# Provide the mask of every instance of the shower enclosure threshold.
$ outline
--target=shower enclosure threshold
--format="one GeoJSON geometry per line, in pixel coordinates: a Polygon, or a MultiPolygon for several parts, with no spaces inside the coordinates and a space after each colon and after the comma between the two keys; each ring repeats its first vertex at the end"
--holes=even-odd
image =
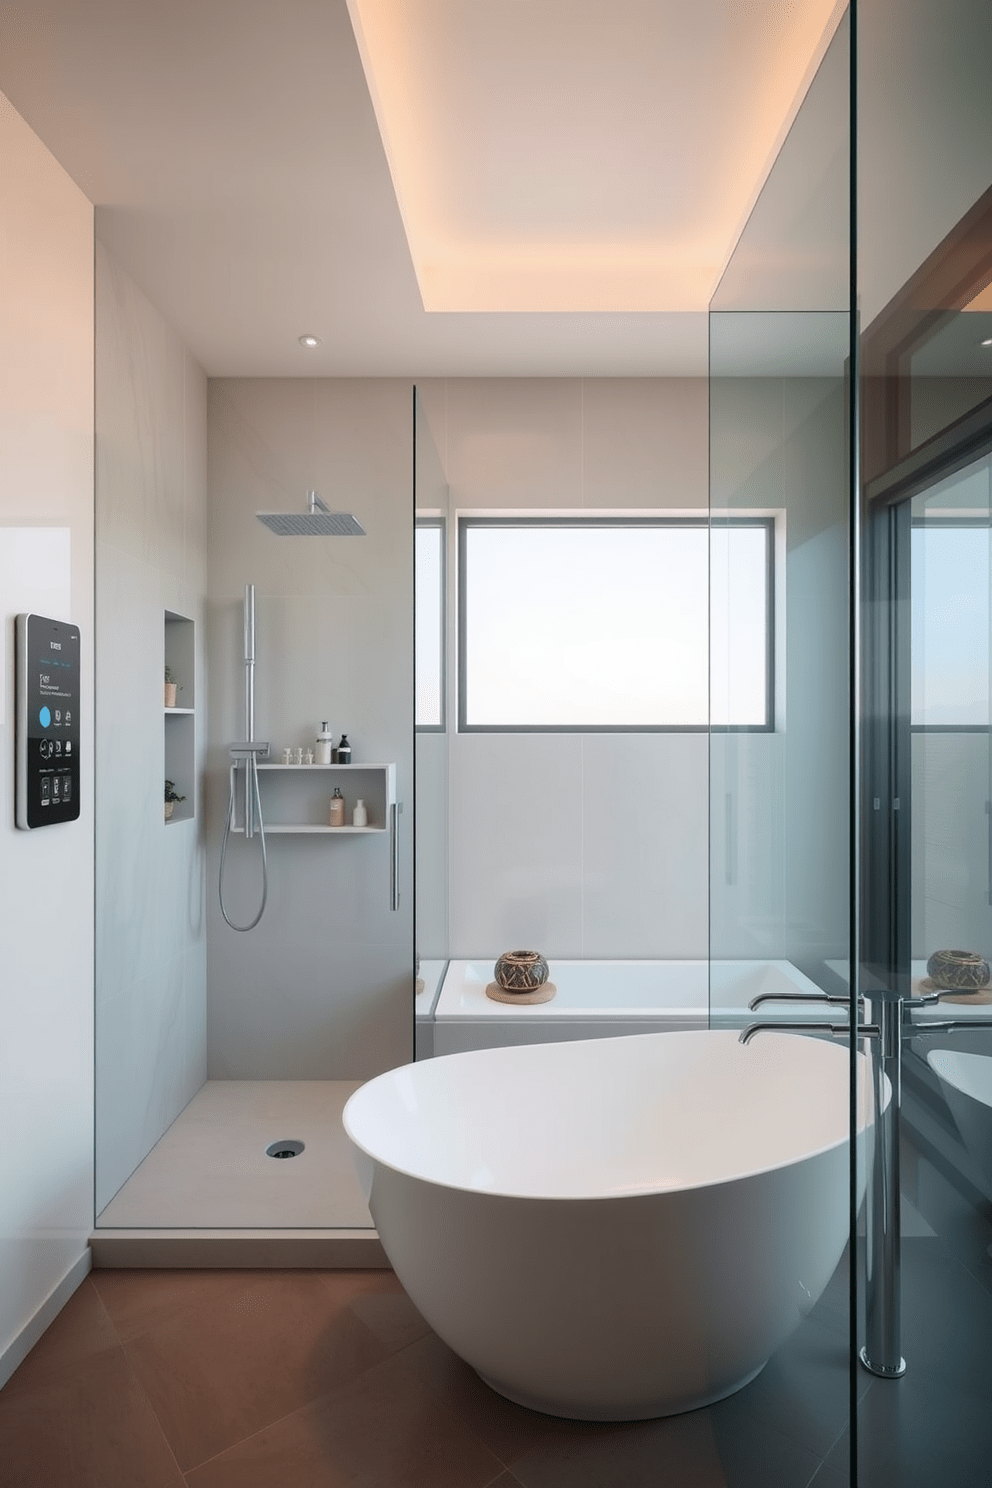
{"type": "Polygon", "coordinates": [[[95,1269],[135,1268],[166,1269],[389,1269],[389,1263],[375,1229],[238,1230],[222,1229],[105,1229],[95,1230],[88,1241],[95,1269]]]}

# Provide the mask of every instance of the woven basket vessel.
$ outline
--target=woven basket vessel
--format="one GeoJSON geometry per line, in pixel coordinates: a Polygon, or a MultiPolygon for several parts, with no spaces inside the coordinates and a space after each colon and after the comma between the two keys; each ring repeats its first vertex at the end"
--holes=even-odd
{"type": "Polygon", "coordinates": [[[937,987],[960,992],[975,992],[985,987],[990,981],[990,965],[979,953],[952,949],[933,952],[927,962],[927,973],[937,987]]]}
{"type": "Polygon", "coordinates": [[[504,952],[495,963],[494,976],[499,986],[508,991],[515,992],[530,992],[543,985],[548,979],[549,969],[547,960],[538,952],[526,950],[504,952]]]}

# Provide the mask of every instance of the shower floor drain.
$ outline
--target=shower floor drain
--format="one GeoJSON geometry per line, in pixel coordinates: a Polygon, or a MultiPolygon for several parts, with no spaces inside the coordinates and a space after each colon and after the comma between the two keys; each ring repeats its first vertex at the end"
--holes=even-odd
{"type": "Polygon", "coordinates": [[[305,1144],[301,1140],[291,1139],[275,1141],[266,1148],[266,1155],[278,1159],[286,1159],[295,1157],[304,1151],[305,1144]]]}

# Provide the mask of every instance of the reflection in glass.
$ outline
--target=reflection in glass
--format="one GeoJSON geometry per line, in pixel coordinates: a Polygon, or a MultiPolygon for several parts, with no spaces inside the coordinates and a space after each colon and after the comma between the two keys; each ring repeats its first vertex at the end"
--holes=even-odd
{"type": "Polygon", "coordinates": [[[441,519],[418,520],[415,532],[415,665],[416,727],[438,729],[444,726],[443,703],[443,616],[443,549],[444,527],[441,519]]]}

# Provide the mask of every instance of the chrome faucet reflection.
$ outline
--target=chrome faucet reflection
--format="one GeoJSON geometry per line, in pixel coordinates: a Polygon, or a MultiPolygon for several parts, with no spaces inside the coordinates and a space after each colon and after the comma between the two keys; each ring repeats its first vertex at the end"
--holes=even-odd
{"type": "Polygon", "coordinates": [[[779,1021],[750,1024],[743,1029],[738,1040],[745,1045],[760,1032],[825,1033],[834,1036],[870,1040],[874,1106],[874,1136],[866,1205],[865,1343],[858,1353],[864,1368],[882,1378],[899,1378],[907,1367],[901,1352],[901,1248],[899,1155],[902,1045],[905,1037],[950,1033],[966,1029],[992,1029],[989,1019],[962,1018],[921,1023],[914,1020],[916,1010],[940,1001],[939,991],[913,998],[897,992],[873,989],[868,1000],[872,1021],[862,1021],[866,1005],[864,997],[856,998],[857,1022],[852,1026],[850,1015],[853,1000],[849,995],[824,993],[814,995],[761,993],[749,1002],[749,1011],[766,1002],[797,1002],[842,1005],[848,1009],[848,1022],[779,1021]]]}

